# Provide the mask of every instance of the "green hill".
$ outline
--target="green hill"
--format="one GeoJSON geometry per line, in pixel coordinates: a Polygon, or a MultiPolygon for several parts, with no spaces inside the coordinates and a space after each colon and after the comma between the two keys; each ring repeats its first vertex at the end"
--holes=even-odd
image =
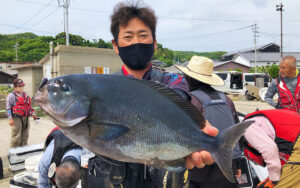
{"type": "MultiPolygon", "coordinates": [[[[15,62],[16,54],[14,46],[18,43],[18,62],[32,62],[39,61],[43,57],[49,52],[49,42],[53,41],[55,47],[58,44],[65,44],[65,33],[60,33],[54,37],[50,36],[38,36],[29,32],[24,33],[12,34],[4,35],[0,34],[0,62],[15,62]]],[[[164,62],[168,65],[172,65],[175,61],[184,62],[190,59],[194,55],[198,55],[205,56],[212,59],[220,59],[221,56],[227,52],[203,52],[181,51],[174,51],[167,48],[163,48],[163,44],[158,44],[157,47],[158,47],[153,57],[164,62]]],[[[86,40],[82,36],[70,34],[70,45],[75,46],[83,46],[101,48],[108,48],[112,49],[112,45],[111,42],[106,42],[101,39],[86,40]]]]}

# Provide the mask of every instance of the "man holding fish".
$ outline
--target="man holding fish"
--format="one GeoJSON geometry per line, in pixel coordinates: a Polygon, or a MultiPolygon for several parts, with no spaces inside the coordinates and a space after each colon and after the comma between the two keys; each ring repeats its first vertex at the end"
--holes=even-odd
{"type": "Polygon", "coordinates": [[[201,113],[187,100],[189,96],[187,86],[183,77],[176,75],[166,74],[153,69],[150,62],[156,47],[156,18],[152,9],[135,5],[117,4],[111,19],[111,31],[114,38],[112,42],[115,50],[120,56],[124,64],[119,75],[68,75],[49,80],[45,79],[41,84],[35,99],[44,110],[71,140],[97,154],[95,158],[90,159],[88,170],[88,187],[187,187],[188,179],[186,168],[203,167],[208,164],[212,164],[215,160],[224,174],[231,182],[235,181],[231,167],[232,147],[252,122],[248,122],[233,126],[220,135],[217,129],[209,125],[201,113]],[[170,86],[171,89],[162,86],[170,86]],[[199,128],[204,128],[202,132],[199,128]],[[151,80],[156,82],[145,81],[151,80]]]}

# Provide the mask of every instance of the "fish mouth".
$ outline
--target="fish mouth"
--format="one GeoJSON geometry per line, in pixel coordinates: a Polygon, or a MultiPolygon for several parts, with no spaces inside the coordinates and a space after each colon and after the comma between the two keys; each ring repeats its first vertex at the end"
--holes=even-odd
{"type": "Polygon", "coordinates": [[[32,99],[34,102],[39,103],[37,104],[43,103],[47,101],[48,91],[48,85],[50,84],[45,84],[47,85],[43,85],[42,89],[41,86],[39,89],[32,99]]]}
{"type": "Polygon", "coordinates": [[[40,107],[57,125],[66,127],[70,127],[86,118],[86,116],[73,118],[66,118],[67,113],[72,107],[75,104],[80,100],[76,98],[75,99],[71,101],[62,108],[57,107],[49,102],[48,97],[48,93],[49,95],[48,89],[49,83],[43,79],[39,89],[33,98],[33,101],[37,103],[40,107]]]}
{"type": "Polygon", "coordinates": [[[71,127],[85,119],[88,116],[77,117],[71,118],[67,118],[66,116],[67,112],[71,109],[73,105],[77,103],[78,99],[75,99],[64,108],[62,109],[64,110],[60,111],[53,106],[53,105],[48,102],[47,105],[43,106],[42,109],[47,112],[47,113],[56,125],[63,127],[71,127]]]}
{"type": "MultiPolygon", "coordinates": [[[[48,85],[50,84],[44,84],[43,85],[41,84],[38,91],[37,92],[33,98],[32,98],[34,102],[38,104],[43,111],[52,118],[54,118],[55,117],[51,114],[54,114],[54,112],[50,106],[49,106],[50,104],[47,99],[48,93],[48,85]]],[[[41,82],[43,83],[43,81],[41,82]]]]}

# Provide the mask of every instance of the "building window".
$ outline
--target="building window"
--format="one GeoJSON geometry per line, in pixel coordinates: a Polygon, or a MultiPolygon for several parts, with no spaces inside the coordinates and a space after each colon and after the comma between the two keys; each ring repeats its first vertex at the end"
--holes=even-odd
{"type": "Polygon", "coordinates": [[[8,68],[11,68],[11,65],[8,65],[8,68]]]}
{"type": "Polygon", "coordinates": [[[0,66],[0,70],[2,70],[2,66],[0,66]]]}

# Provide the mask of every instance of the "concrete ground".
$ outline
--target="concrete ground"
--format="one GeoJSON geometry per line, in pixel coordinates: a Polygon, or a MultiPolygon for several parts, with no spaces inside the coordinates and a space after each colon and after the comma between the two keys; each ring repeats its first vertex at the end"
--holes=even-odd
{"type": "MultiPolygon", "coordinates": [[[[10,142],[10,137],[11,129],[6,118],[1,118],[0,121],[0,125],[1,129],[0,134],[0,156],[3,162],[4,174],[4,179],[0,180],[0,187],[3,188],[9,187],[9,181],[13,176],[15,174],[20,172],[15,172],[10,171],[9,166],[9,164],[7,158],[10,142]]],[[[30,118],[30,130],[28,144],[37,144],[42,143],[46,140],[45,139],[49,133],[55,126],[48,117],[40,117],[40,122],[36,124],[33,120],[34,119],[30,118]]]]}
{"type": "MultiPolygon", "coordinates": [[[[9,170],[8,165],[7,156],[9,147],[10,139],[10,135],[11,129],[6,118],[0,118],[0,125],[1,129],[0,134],[0,156],[4,163],[4,174],[5,178],[0,181],[0,187],[9,187],[9,180],[13,177],[14,173],[9,170]]],[[[30,117],[30,134],[28,144],[36,144],[44,142],[46,137],[55,125],[51,121],[48,117],[41,117],[40,122],[36,125],[30,117]]],[[[262,109],[271,109],[272,107],[268,105],[264,102],[256,101],[247,101],[243,97],[235,95],[237,96],[230,96],[235,104],[237,111],[246,114],[255,111],[257,108],[262,109]]]]}
{"type": "Polygon", "coordinates": [[[244,96],[240,97],[238,97],[230,96],[230,97],[233,101],[235,105],[237,111],[243,113],[243,114],[247,114],[253,112],[257,109],[261,110],[268,109],[273,109],[275,108],[269,105],[265,102],[255,100],[249,101],[248,102],[244,96]]]}

